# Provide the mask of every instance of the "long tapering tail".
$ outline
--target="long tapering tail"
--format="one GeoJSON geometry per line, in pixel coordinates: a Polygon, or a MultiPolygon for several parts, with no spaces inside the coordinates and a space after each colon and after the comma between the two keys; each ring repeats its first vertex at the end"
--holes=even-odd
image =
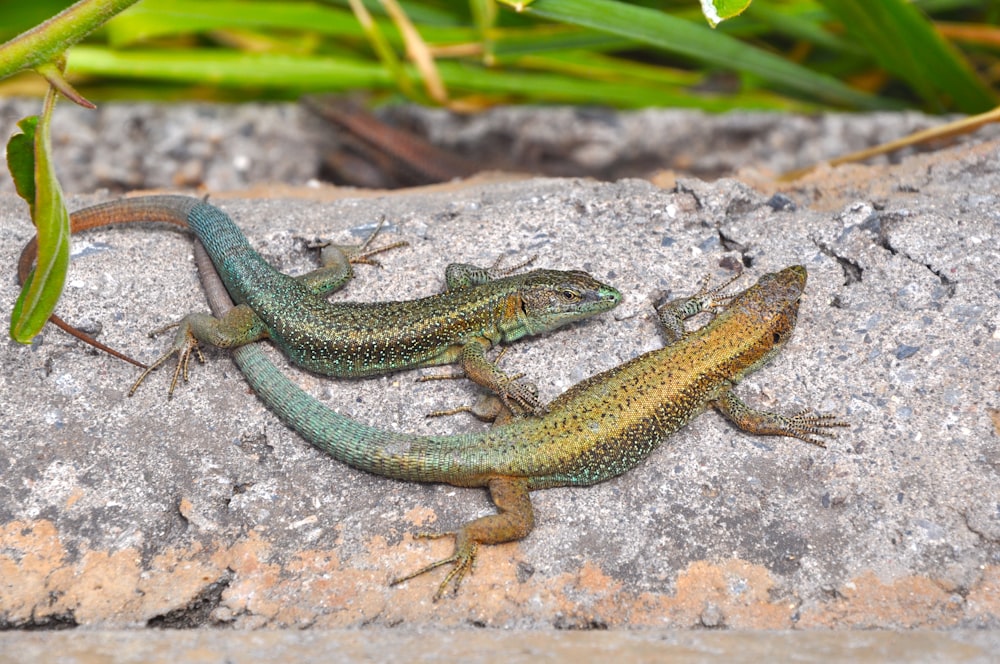
{"type": "MultiPolygon", "coordinates": [[[[234,360],[255,393],[280,419],[314,445],[336,459],[353,467],[387,477],[409,481],[459,483],[466,477],[475,485],[475,471],[470,472],[468,453],[462,451],[477,447],[477,437],[470,435],[439,437],[419,436],[389,432],[357,422],[338,413],[319,402],[286,377],[270,360],[257,344],[248,344],[233,350],[234,360]]],[[[222,315],[233,305],[202,244],[195,242],[195,256],[210,305],[217,316],[222,315]]]]}

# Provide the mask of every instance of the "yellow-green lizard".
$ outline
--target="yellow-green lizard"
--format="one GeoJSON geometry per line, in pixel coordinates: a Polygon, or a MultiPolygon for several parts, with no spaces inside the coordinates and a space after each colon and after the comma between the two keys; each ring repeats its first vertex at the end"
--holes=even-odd
{"type": "MultiPolygon", "coordinates": [[[[406,369],[460,362],[466,376],[499,395],[507,406],[519,412],[542,412],[534,386],[504,372],[485,356],[494,345],[545,332],[616,307],[622,296],[617,290],[580,271],[537,270],[497,277],[489,270],[462,264],[448,265],[446,292],[417,300],[367,303],[331,303],[323,296],[343,286],[352,276],[351,262],[370,262],[370,256],[386,249],[327,246],[321,255],[324,267],[294,279],[272,268],[250,245],[242,232],[223,211],[198,199],[182,196],[147,196],[107,202],[71,214],[71,232],[111,225],[147,221],[166,222],[191,229],[206,249],[229,294],[239,305],[218,318],[196,312],[181,320],[173,346],[141,375],[131,390],[135,390],[148,373],[176,354],[179,360],[170,387],[171,395],[180,375],[187,379],[188,363],[199,342],[229,349],[268,337],[298,365],[321,374],[337,377],[364,377],[406,369]]],[[[19,268],[23,281],[35,255],[34,240],[23,251],[19,268]]]]}
{"type": "MultiPolygon", "coordinates": [[[[756,434],[792,436],[820,446],[830,427],[847,426],[832,416],[803,413],[787,416],[746,406],[731,390],[737,382],[772,358],[791,336],[807,277],[806,268],[796,265],[761,277],[755,285],[732,297],[718,297],[719,289],[701,289],[695,296],[657,307],[658,318],[669,345],[582,381],[550,403],[546,415],[522,417],[482,433],[448,436],[424,436],[384,431],[344,417],[312,398],[281,373],[256,345],[246,345],[234,350],[235,361],[256,394],[284,422],[318,448],[352,467],[394,479],[488,488],[499,513],[469,521],[454,532],[455,546],[452,555],[393,581],[398,583],[444,565],[453,565],[434,597],[439,599],[453,582],[456,592],[464,576],[471,571],[479,546],[522,539],[533,529],[534,517],[529,491],[551,487],[589,485],[615,477],[635,467],[672,433],[710,406],[717,408],[742,430],[756,434]],[[711,322],[694,332],[684,333],[683,320],[708,309],[719,310],[711,322]]],[[[199,247],[195,252],[212,309],[221,315],[231,304],[199,247]]]]}

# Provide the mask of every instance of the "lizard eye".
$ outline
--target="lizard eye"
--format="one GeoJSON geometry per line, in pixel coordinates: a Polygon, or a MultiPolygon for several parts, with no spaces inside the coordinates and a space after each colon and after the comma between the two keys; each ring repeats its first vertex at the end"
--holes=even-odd
{"type": "Polygon", "coordinates": [[[566,289],[559,292],[559,296],[562,301],[569,303],[577,302],[580,298],[579,294],[573,290],[566,289]]]}
{"type": "Polygon", "coordinates": [[[782,335],[778,332],[774,332],[773,335],[773,344],[777,344],[781,341],[782,335]]]}

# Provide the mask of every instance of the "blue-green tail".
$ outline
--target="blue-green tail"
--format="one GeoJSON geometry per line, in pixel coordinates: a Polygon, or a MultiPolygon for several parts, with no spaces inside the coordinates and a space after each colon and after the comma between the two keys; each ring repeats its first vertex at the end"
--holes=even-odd
{"type": "Polygon", "coordinates": [[[470,468],[469,450],[480,446],[479,436],[470,435],[442,436],[422,436],[390,432],[363,424],[344,416],[325,406],[295,384],[272,363],[259,346],[251,344],[234,349],[234,360],[253,390],[280,419],[318,448],[340,461],[353,467],[387,477],[410,481],[456,483],[456,479],[469,478],[469,485],[478,485],[475,468],[470,468]]]}

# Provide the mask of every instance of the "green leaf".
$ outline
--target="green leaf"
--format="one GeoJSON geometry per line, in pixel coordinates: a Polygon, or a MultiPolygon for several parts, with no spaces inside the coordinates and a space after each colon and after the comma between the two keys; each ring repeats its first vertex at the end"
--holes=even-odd
{"type": "Polygon", "coordinates": [[[817,73],[772,53],[741,42],[725,33],[714,31],[703,25],[680,19],[657,10],[609,0],[536,0],[523,11],[554,20],[614,34],[707,64],[760,77],[774,87],[789,89],[833,104],[869,109],[894,107],[893,103],[851,88],[835,78],[817,73]]]}
{"type": "Polygon", "coordinates": [[[983,112],[995,106],[997,102],[995,94],[973,71],[962,55],[938,33],[918,8],[903,0],[821,0],[822,4],[841,21],[857,42],[865,47],[884,68],[902,78],[920,95],[933,111],[939,111],[953,105],[965,113],[983,112]]]}
{"type": "MultiPolygon", "coordinates": [[[[35,128],[33,146],[34,176],[34,202],[32,213],[38,236],[38,254],[36,266],[17,299],[11,316],[10,335],[18,343],[29,343],[37,335],[53,312],[64,285],[69,261],[69,216],[64,204],[60,187],[56,178],[51,158],[51,140],[50,133],[51,113],[58,93],[50,87],[43,113],[35,128]]],[[[24,169],[23,157],[19,158],[18,170],[24,169]]]]}
{"type": "Polygon", "coordinates": [[[741,14],[750,4],[750,0],[701,0],[702,11],[707,21],[713,28],[724,20],[741,14]]]}
{"type": "Polygon", "coordinates": [[[34,165],[34,143],[38,116],[31,116],[20,120],[17,124],[22,133],[12,135],[7,144],[6,148],[8,169],[14,181],[17,193],[28,203],[33,216],[35,198],[34,165]]]}

